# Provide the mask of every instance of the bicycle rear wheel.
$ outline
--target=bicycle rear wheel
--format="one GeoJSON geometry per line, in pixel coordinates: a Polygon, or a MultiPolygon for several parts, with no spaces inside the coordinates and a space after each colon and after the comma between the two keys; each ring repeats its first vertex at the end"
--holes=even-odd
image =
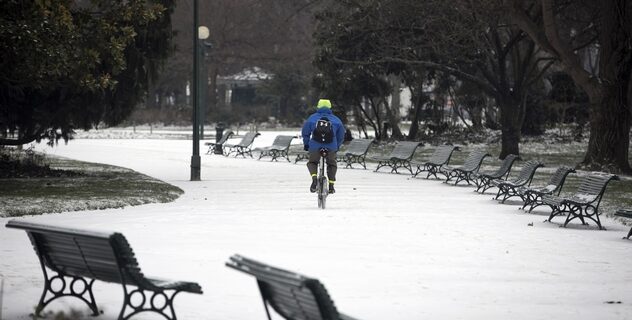
{"type": "Polygon", "coordinates": [[[328,182],[326,177],[322,176],[319,180],[319,192],[318,196],[319,202],[319,208],[325,209],[326,207],[326,200],[328,193],[328,182]]]}

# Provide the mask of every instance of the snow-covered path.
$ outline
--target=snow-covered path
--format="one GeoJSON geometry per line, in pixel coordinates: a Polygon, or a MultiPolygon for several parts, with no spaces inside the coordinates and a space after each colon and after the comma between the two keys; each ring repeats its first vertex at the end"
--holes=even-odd
{"type": "MultiPolygon", "coordinates": [[[[254,279],[224,266],[229,256],[237,253],[280,267],[318,278],[324,283],[340,311],[360,319],[513,319],[632,319],[632,242],[620,239],[629,228],[604,218],[607,232],[579,227],[558,228],[563,218],[544,224],[549,212],[543,209],[532,214],[521,213],[515,205],[501,205],[491,200],[492,194],[475,194],[472,187],[453,187],[434,180],[411,179],[407,176],[356,169],[339,171],[337,193],[329,198],[327,210],[318,210],[315,195],[308,193],[309,178],[305,165],[202,155],[202,182],[189,182],[191,142],[183,140],[75,140],[68,145],[45,150],[49,153],[86,161],[104,163],[131,168],[182,188],[186,193],[175,202],[109,210],[43,215],[23,218],[32,221],[82,228],[122,232],[133,246],[145,275],[200,282],[204,295],[180,294],[174,302],[179,319],[265,319],[265,314],[254,279]]],[[[39,264],[24,231],[0,228],[0,274],[4,279],[2,319],[28,319],[39,298],[43,283],[39,264]]],[[[119,285],[96,282],[95,299],[105,313],[96,319],[115,319],[122,304],[122,291],[119,285]]],[[[69,305],[85,309],[81,303],[69,299],[51,304],[50,310],[68,310],[69,305]]],[[[151,314],[133,319],[160,319],[151,314]]],[[[10,219],[0,219],[3,226],[10,219]]]]}

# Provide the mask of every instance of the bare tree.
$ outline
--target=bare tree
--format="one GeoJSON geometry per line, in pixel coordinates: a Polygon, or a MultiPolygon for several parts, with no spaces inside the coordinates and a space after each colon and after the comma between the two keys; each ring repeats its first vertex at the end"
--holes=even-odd
{"type": "Polygon", "coordinates": [[[612,0],[604,1],[590,0],[566,2],[549,0],[522,1],[518,0],[503,0],[508,12],[512,15],[512,21],[523,30],[543,49],[560,61],[564,70],[588,95],[591,107],[589,144],[582,165],[589,169],[616,172],[632,173],[628,157],[632,111],[630,106],[632,65],[632,2],[624,0],[612,0]],[[597,51],[598,69],[594,69],[584,63],[581,49],[590,46],[597,51]]]}
{"type": "Polygon", "coordinates": [[[502,142],[501,159],[510,154],[519,154],[520,131],[525,113],[525,100],[527,89],[540,79],[552,62],[520,29],[507,23],[501,7],[496,1],[477,1],[457,0],[453,1],[433,0],[424,1],[378,0],[359,2],[348,0],[339,3],[346,14],[328,13],[338,19],[331,21],[336,25],[328,27],[330,39],[321,43],[336,63],[370,66],[379,65],[388,72],[401,72],[406,69],[422,67],[436,70],[475,84],[483,92],[494,99],[500,111],[500,122],[502,126],[502,142]]]}

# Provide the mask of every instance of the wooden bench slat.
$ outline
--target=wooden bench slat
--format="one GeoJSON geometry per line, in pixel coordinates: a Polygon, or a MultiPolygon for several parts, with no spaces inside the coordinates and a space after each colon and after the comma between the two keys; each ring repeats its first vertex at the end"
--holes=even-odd
{"type": "Polygon", "coordinates": [[[599,216],[599,205],[609,182],[613,180],[619,180],[618,176],[609,174],[591,174],[583,178],[576,193],[569,197],[559,197],[547,196],[543,197],[543,203],[549,206],[552,210],[548,220],[551,221],[555,216],[567,213],[566,221],[563,226],[565,226],[571,221],[576,218],[580,219],[582,224],[586,224],[585,219],[589,219],[596,223],[599,229],[603,229],[599,216]]]}
{"type": "Polygon", "coordinates": [[[242,140],[236,144],[224,144],[224,150],[224,154],[227,156],[234,153],[235,158],[240,155],[245,158],[246,154],[252,157],[252,152],[251,147],[254,141],[261,133],[255,132],[247,132],[242,138],[242,140]]]}
{"type": "Polygon", "coordinates": [[[398,168],[404,168],[408,170],[412,176],[413,172],[411,162],[416,150],[421,143],[422,142],[410,141],[397,141],[397,142],[394,148],[388,156],[380,157],[370,157],[374,160],[379,162],[374,172],[376,172],[381,168],[386,166],[391,168],[391,173],[398,173],[398,168]]]}
{"type": "Polygon", "coordinates": [[[178,292],[184,291],[194,293],[202,293],[201,287],[197,283],[189,282],[162,280],[146,278],[141,271],[130,245],[121,233],[104,233],[45,225],[16,220],[10,220],[5,227],[25,230],[40,261],[45,280],[44,291],[36,309],[37,315],[50,302],[62,296],[74,296],[87,303],[94,315],[99,315],[92,291],[92,281],[97,280],[122,284],[124,289],[125,301],[118,319],[125,319],[139,312],[151,311],[159,313],[169,319],[175,319],[175,312],[173,308],[173,299],[178,292]],[[50,284],[55,277],[66,278],[83,279],[87,285],[85,292],[75,293],[68,284],[62,288],[63,292],[52,292],[50,284]],[[166,304],[164,308],[156,308],[150,300],[145,297],[144,291],[151,291],[163,294],[165,290],[174,290],[170,295],[165,294],[166,304]],[[140,292],[143,296],[143,305],[133,306],[129,304],[131,292],[140,292]],[[136,286],[139,290],[131,291],[127,290],[128,285],[136,286]],[[58,274],[49,277],[47,270],[51,270],[58,274]],[[134,310],[126,315],[128,309],[134,310]],[[89,282],[84,279],[95,279],[89,282]]]}
{"type": "Polygon", "coordinates": [[[521,209],[525,209],[529,205],[529,213],[535,208],[539,206],[544,205],[543,198],[552,196],[555,194],[559,195],[562,189],[567,176],[571,173],[577,172],[572,167],[560,166],[551,176],[546,186],[537,188],[529,187],[524,187],[519,190],[520,195],[524,202],[524,203],[521,209]]]}
{"type": "Polygon", "coordinates": [[[632,210],[626,210],[620,209],[622,210],[618,210],[615,214],[617,216],[625,217],[628,218],[632,218],[632,210]]]}
{"type": "Polygon", "coordinates": [[[495,199],[497,199],[502,195],[503,197],[500,203],[504,203],[508,199],[515,196],[520,196],[520,188],[530,185],[533,178],[537,169],[545,165],[535,160],[530,160],[525,163],[516,179],[510,181],[498,179],[497,180],[493,180],[491,184],[496,186],[498,189],[497,196],[496,194],[495,199]]]}
{"type": "Polygon", "coordinates": [[[482,193],[494,186],[493,181],[498,180],[506,180],[508,177],[515,162],[521,158],[517,155],[509,154],[503,160],[500,167],[494,171],[490,172],[480,172],[472,173],[473,179],[476,186],[476,191],[482,193]]]}
{"type": "Polygon", "coordinates": [[[460,150],[459,146],[445,145],[443,146],[437,147],[430,158],[430,160],[425,162],[411,162],[412,166],[416,166],[416,170],[412,177],[416,177],[420,173],[426,171],[428,172],[426,179],[427,179],[432,175],[436,178],[438,178],[437,173],[445,174],[441,171],[443,167],[448,165],[452,155],[454,151],[460,150]]]}
{"type": "Polygon", "coordinates": [[[316,318],[320,318],[320,312],[315,297],[311,293],[308,295],[300,295],[300,290],[292,290],[292,292],[286,292],[282,290],[278,291],[276,290],[271,290],[268,286],[268,295],[273,296],[274,298],[274,305],[276,308],[280,308],[291,313],[306,314],[314,316],[316,318]]]}
{"type": "Polygon", "coordinates": [[[288,162],[290,162],[289,155],[289,150],[292,140],[297,136],[278,135],[274,140],[271,146],[259,148],[254,149],[253,151],[258,151],[260,152],[258,160],[264,157],[269,156],[271,157],[271,161],[275,161],[279,158],[282,157],[286,158],[288,162]]]}
{"type": "Polygon", "coordinates": [[[273,308],[278,314],[287,319],[323,320],[327,319],[338,320],[351,318],[339,314],[332,300],[323,285],[317,280],[289,271],[278,268],[238,255],[234,255],[229,258],[226,266],[253,276],[257,279],[261,295],[269,317],[268,305],[273,308]]]}
{"type": "Polygon", "coordinates": [[[347,146],[344,150],[341,150],[343,154],[339,156],[340,161],[345,161],[345,168],[353,168],[352,164],[356,163],[362,165],[363,168],[366,169],[366,156],[371,145],[375,141],[372,139],[353,139],[347,146]]]}
{"type": "Polygon", "coordinates": [[[470,153],[461,166],[451,167],[453,166],[445,166],[442,168],[442,172],[446,177],[445,183],[448,183],[451,179],[455,178],[455,185],[462,181],[464,181],[469,184],[473,181],[473,175],[477,173],[481,166],[483,161],[487,157],[491,155],[483,150],[475,150],[470,153]]]}

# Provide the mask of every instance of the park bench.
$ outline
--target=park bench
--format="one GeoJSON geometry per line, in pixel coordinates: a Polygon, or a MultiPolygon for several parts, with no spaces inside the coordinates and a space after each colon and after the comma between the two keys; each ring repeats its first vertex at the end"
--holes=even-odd
{"type": "Polygon", "coordinates": [[[547,184],[543,187],[534,188],[530,187],[524,187],[519,189],[519,195],[524,203],[521,209],[524,210],[526,206],[530,206],[529,212],[530,212],[537,207],[544,204],[542,201],[542,197],[546,195],[553,195],[555,194],[559,196],[566,178],[570,173],[574,173],[575,169],[563,166],[557,169],[550,178],[547,184]]]}
{"type": "MultiPolygon", "coordinates": [[[[625,218],[631,218],[632,220],[632,210],[619,209],[615,214],[615,216],[619,216],[625,218]]],[[[624,239],[629,239],[632,234],[632,227],[625,238],[624,236],[624,239]]]]}
{"type": "Polygon", "coordinates": [[[508,154],[502,162],[500,167],[496,171],[492,172],[479,172],[473,175],[474,177],[474,182],[476,186],[476,192],[485,193],[486,190],[493,187],[492,181],[497,180],[506,180],[510,172],[513,165],[516,160],[520,160],[519,156],[512,154],[508,154]]]}
{"type": "Polygon", "coordinates": [[[309,159],[309,152],[302,149],[302,147],[301,145],[301,149],[298,151],[292,153],[296,155],[294,162],[295,164],[300,161],[309,159]]]}
{"type": "Polygon", "coordinates": [[[351,166],[355,163],[361,165],[366,170],[366,164],[365,159],[369,149],[371,145],[374,141],[373,139],[355,139],[350,141],[348,145],[345,147],[344,151],[340,152],[338,156],[339,160],[345,163],[345,168],[354,168],[351,166]]]}
{"type": "Polygon", "coordinates": [[[148,278],[141,271],[132,249],[123,234],[97,232],[60,227],[15,220],[10,220],[5,227],[25,230],[39,259],[44,275],[44,289],[36,309],[36,316],[51,302],[58,298],[68,296],[75,297],[85,302],[93,312],[93,316],[99,315],[92,287],[95,280],[122,284],[124,293],[124,301],[118,319],[128,319],[141,312],[156,312],[168,319],[177,319],[172,301],[179,292],[202,294],[201,288],[197,283],[148,278]],[[152,295],[146,297],[146,291],[152,295]]]}
{"type": "Polygon", "coordinates": [[[473,175],[477,173],[481,165],[484,158],[490,156],[490,154],[483,150],[476,151],[472,151],[465,160],[463,164],[458,167],[444,166],[441,168],[441,172],[446,178],[445,184],[454,178],[455,180],[454,185],[457,185],[460,181],[465,181],[469,184],[471,184],[473,177],[473,175]]]}
{"type": "Polygon", "coordinates": [[[503,203],[508,199],[515,196],[520,196],[519,189],[525,187],[529,187],[537,169],[544,166],[541,162],[534,160],[530,160],[525,163],[516,179],[510,181],[501,179],[493,180],[491,184],[498,188],[498,192],[494,199],[498,200],[498,198],[502,195],[501,203],[503,203]]]}
{"type": "Polygon", "coordinates": [[[427,179],[432,175],[436,178],[438,178],[437,173],[441,173],[441,168],[446,165],[448,165],[451,157],[454,151],[458,151],[461,149],[457,146],[445,145],[439,147],[435,149],[429,160],[425,162],[412,162],[411,164],[417,167],[412,177],[416,177],[420,173],[425,171],[428,172],[426,179],[427,179]]]}
{"type": "Polygon", "coordinates": [[[238,255],[233,255],[229,259],[226,266],[253,276],[256,278],[264,305],[268,320],[273,319],[269,309],[271,308],[279,315],[288,320],[355,320],[350,317],[339,312],[324,286],[319,280],[289,271],[281,269],[238,255]]]}
{"type": "Polygon", "coordinates": [[[568,214],[563,226],[566,227],[569,222],[576,218],[580,219],[583,225],[586,225],[585,218],[589,219],[596,223],[599,229],[605,229],[601,226],[598,208],[604,193],[608,184],[611,180],[619,180],[618,176],[607,174],[591,174],[583,178],[576,193],[568,198],[549,195],[545,195],[542,199],[543,203],[551,207],[552,211],[548,219],[550,222],[556,215],[568,214]]]}
{"type": "Polygon", "coordinates": [[[289,151],[290,145],[292,141],[297,136],[278,135],[273,142],[271,146],[263,147],[252,150],[260,152],[258,160],[268,156],[271,157],[271,161],[277,161],[277,159],[282,157],[286,158],[288,162],[290,162],[289,155],[289,151]]]}
{"type": "Polygon", "coordinates": [[[205,145],[208,146],[208,150],[207,150],[206,154],[211,154],[215,153],[216,150],[220,150],[222,154],[223,153],[223,149],[222,147],[224,143],[226,143],[227,140],[232,137],[234,133],[230,130],[225,132],[219,140],[220,141],[214,142],[206,142],[205,145]]]}
{"type": "Polygon", "coordinates": [[[225,155],[228,156],[233,153],[235,154],[235,157],[240,156],[240,155],[245,158],[246,155],[249,155],[252,159],[252,152],[251,147],[254,141],[254,139],[260,135],[260,133],[254,132],[248,132],[243,136],[241,141],[236,144],[225,144],[224,149],[229,151],[225,151],[225,155]]]}
{"type": "Polygon", "coordinates": [[[412,171],[411,160],[417,148],[422,142],[408,141],[397,141],[395,146],[388,156],[382,157],[371,157],[370,159],[378,162],[375,172],[376,172],[381,168],[387,166],[391,168],[391,173],[393,172],[398,173],[398,168],[404,168],[408,170],[412,176],[413,172],[412,171]]]}

